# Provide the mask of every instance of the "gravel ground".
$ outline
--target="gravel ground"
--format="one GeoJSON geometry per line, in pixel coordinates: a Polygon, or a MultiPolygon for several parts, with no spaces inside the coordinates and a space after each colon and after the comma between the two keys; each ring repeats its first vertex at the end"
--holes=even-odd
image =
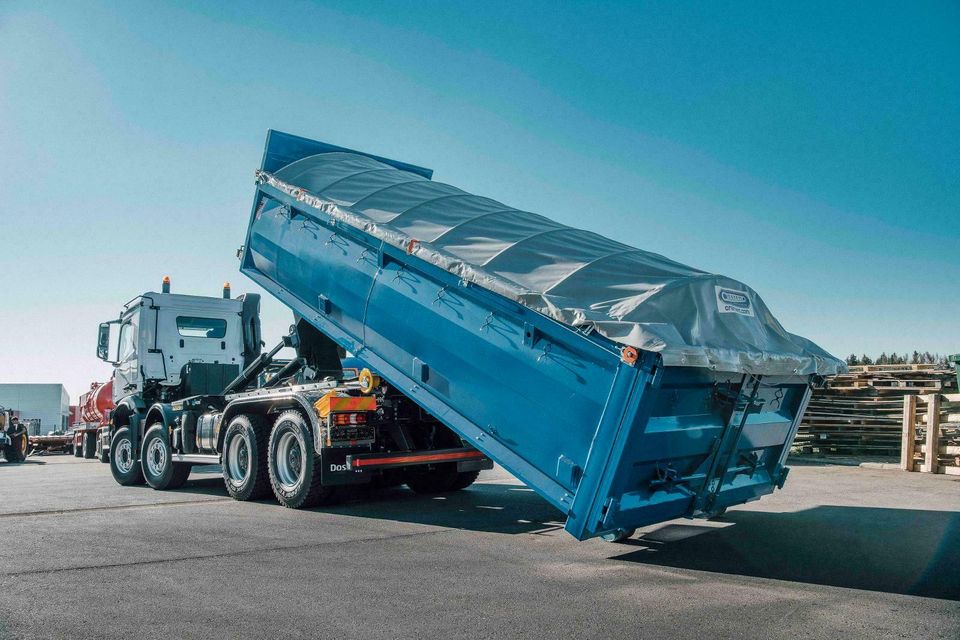
{"type": "Polygon", "coordinates": [[[196,468],[187,486],[177,492],[157,492],[145,487],[123,488],[114,483],[106,465],[63,455],[0,468],[0,638],[507,638],[511,637],[822,638],[960,638],[960,478],[846,466],[796,465],[784,490],[753,504],[730,510],[721,522],[676,521],[645,528],[628,543],[577,542],[563,532],[561,514],[503,471],[488,472],[469,490],[440,498],[419,497],[403,489],[360,495],[340,506],[293,512],[270,502],[240,503],[227,499],[217,468],[196,468]]]}

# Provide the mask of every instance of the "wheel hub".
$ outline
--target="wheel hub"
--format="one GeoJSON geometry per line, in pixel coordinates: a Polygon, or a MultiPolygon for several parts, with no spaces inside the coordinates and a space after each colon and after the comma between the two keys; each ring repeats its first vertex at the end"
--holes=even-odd
{"type": "Polygon", "coordinates": [[[158,476],[162,474],[166,466],[167,460],[167,454],[166,449],[160,440],[155,438],[149,445],[147,453],[147,465],[152,476],[158,476]]]}
{"type": "Polygon", "coordinates": [[[124,439],[118,444],[116,452],[116,467],[123,473],[127,473],[133,468],[132,446],[129,440],[124,439]]]}
{"type": "Polygon", "coordinates": [[[295,434],[286,431],[280,438],[277,444],[275,457],[276,463],[276,471],[279,482],[285,491],[294,491],[301,482],[304,470],[304,462],[303,452],[299,441],[295,434]]]}
{"type": "Polygon", "coordinates": [[[231,439],[227,447],[227,470],[230,481],[238,485],[245,482],[251,470],[249,442],[244,434],[235,434],[231,439]]]}

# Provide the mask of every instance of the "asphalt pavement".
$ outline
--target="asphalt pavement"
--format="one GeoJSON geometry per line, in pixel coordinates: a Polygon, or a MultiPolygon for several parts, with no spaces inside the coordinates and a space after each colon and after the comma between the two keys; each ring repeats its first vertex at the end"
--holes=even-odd
{"type": "Polygon", "coordinates": [[[0,638],[700,638],[960,638],[960,478],[833,465],[795,465],[784,491],[730,511],[718,521],[676,521],[644,528],[628,543],[577,542],[562,530],[562,515],[501,469],[485,473],[471,489],[447,496],[423,497],[401,488],[355,495],[337,506],[303,511],[286,510],[272,502],[240,503],[227,498],[217,468],[196,468],[185,488],[170,493],[115,485],[106,464],[64,456],[33,459],[19,466],[0,462],[0,638]]]}

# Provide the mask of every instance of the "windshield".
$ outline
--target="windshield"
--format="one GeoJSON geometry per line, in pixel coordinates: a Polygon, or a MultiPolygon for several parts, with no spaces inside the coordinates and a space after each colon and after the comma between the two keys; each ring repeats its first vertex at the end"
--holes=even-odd
{"type": "Polygon", "coordinates": [[[176,321],[179,334],[184,337],[203,338],[223,338],[226,332],[227,322],[223,319],[182,316],[178,316],[176,321]]]}

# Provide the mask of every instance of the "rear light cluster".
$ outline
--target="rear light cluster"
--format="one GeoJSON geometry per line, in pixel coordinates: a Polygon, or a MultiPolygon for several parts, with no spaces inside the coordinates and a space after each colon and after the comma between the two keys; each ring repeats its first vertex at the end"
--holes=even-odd
{"type": "Polygon", "coordinates": [[[367,423],[367,417],[366,413],[336,413],[331,414],[332,424],[336,426],[357,425],[362,425],[367,423]]]}

